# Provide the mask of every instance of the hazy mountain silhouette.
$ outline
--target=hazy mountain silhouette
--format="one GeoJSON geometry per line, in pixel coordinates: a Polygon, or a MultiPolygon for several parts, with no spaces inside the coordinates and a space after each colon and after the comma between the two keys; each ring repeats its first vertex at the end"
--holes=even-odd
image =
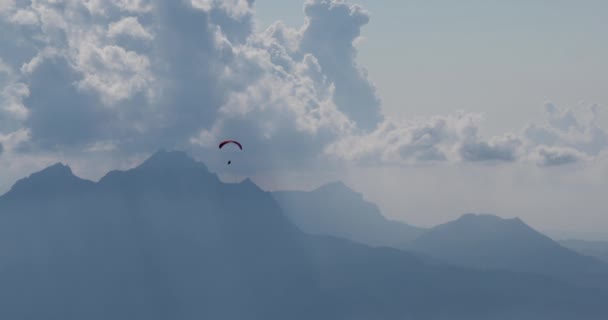
{"type": "Polygon", "coordinates": [[[250,179],[238,184],[223,184],[201,163],[192,160],[182,152],[162,152],[155,154],[138,167],[127,171],[112,171],[96,183],[77,178],[64,165],[55,165],[18,182],[0,201],[0,319],[7,319],[320,319],[468,319],[604,319],[608,311],[605,302],[608,296],[604,291],[577,287],[545,277],[498,271],[480,271],[437,265],[416,255],[389,248],[374,248],[333,237],[305,235],[289,222],[270,193],[262,191],[250,179]]]}
{"type": "Polygon", "coordinates": [[[285,292],[298,292],[305,296],[317,291],[314,270],[301,247],[298,230],[287,221],[272,198],[249,181],[234,185],[223,184],[200,163],[193,161],[182,152],[158,152],[134,170],[110,172],[96,184],[73,177],[69,169],[58,164],[18,182],[12,190],[0,199],[0,244],[2,251],[1,312],[3,319],[186,319],[215,318],[232,319],[284,317],[297,312],[303,319],[311,308],[309,300],[290,297],[285,292]]]}
{"type": "Polygon", "coordinates": [[[562,240],[558,242],[565,247],[584,255],[595,257],[604,261],[608,263],[608,241],[594,241],[580,240],[571,239],[567,240],[562,240]]]}
{"type": "Polygon", "coordinates": [[[531,228],[518,218],[506,219],[491,215],[481,214],[466,214],[456,220],[435,227],[416,239],[413,244],[414,249],[453,264],[482,269],[501,269],[522,272],[528,272],[558,277],[592,285],[596,284],[604,286],[608,283],[608,265],[594,258],[581,255],[560,245],[548,237],[531,228]]]}
{"type": "Polygon", "coordinates": [[[426,230],[400,222],[386,219],[375,204],[365,201],[360,193],[354,191],[341,182],[334,182],[320,187],[310,192],[300,191],[280,191],[271,193],[292,222],[302,230],[309,233],[335,236],[374,246],[389,246],[397,248],[402,248],[424,232],[426,230]]]}

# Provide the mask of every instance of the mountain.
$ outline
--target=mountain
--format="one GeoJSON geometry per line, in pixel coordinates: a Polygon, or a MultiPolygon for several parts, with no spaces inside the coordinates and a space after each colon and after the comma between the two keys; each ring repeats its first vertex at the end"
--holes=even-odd
{"type": "Polygon", "coordinates": [[[502,271],[480,271],[437,264],[418,255],[389,248],[376,248],[334,237],[306,234],[297,229],[283,213],[271,194],[260,189],[250,179],[236,184],[223,184],[201,164],[181,152],[158,152],[133,170],[110,172],[97,183],[78,178],[64,165],[53,166],[20,181],[0,199],[0,319],[148,319],[268,319],[479,319],[606,319],[608,292],[591,288],[578,287],[546,277],[502,271]]]}
{"type": "Polygon", "coordinates": [[[577,240],[571,239],[569,240],[564,240],[558,241],[561,245],[583,255],[591,256],[602,260],[608,263],[608,241],[595,241],[577,240]]]}
{"type": "Polygon", "coordinates": [[[482,319],[504,320],[509,319],[528,320],[605,319],[608,314],[608,307],[605,303],[607,295],[605,290],[587,289],[550,278],[531,274],[490,270],[483,271],[436,264],[413,254],[389,247],[374,248],[327,236],[309,237],[311,257],[320,273],[321,281],[329,306],[325,305],[322,319],[439,319],[461,320],[482,319]]]}
{"type": "Polygon", "coordinates": [[[354,191],[341,182],[334,182],[320,187],[310,192],[298,191],[280,191],[271,193],[280,206],[294,224],[307,233],[335,236],[354,241],[374,246],[387,246],[401,248],[423,233],[424,229],[415,227],[401,222],[386,219],[375,204],[365,201],[360,193],[354,191]]]}
{"type": "Polygon", "coordinates": [[[164,319],[217,318],[220,314],[224,319],[265,318],[272,319],[298,312],[297,320],[315,307],[309,304],[311,292],[318,292],[314,279],[316,275],[301,247],[299,231],[288,222],[270,195],[248,181],[238,184],[223,184],[200,163],[194,161],[181,152],[158,152],[138,167],[127,171],[112,171],[96,184],[76,178],[66,166],[55,165],[16,183],[12,190],[0,198],[0,319],[164,319]],[[295,292],[292,297],[284,292],[295,292]]]}
{"type": "Polygon", "coordinates": [[[481,269],[500,269],[521,272],[527,272],[552,276],[590,285],[600,285],[605,286],[608,282],[608,265],[594,258],[581,255],[560,245],[548,237],[534,230],[518,218],[504,219],[491,215],[466,214],[456,220],[433,228],[415,240],[412,247],[413,249],[452,264],[481,269]]]}

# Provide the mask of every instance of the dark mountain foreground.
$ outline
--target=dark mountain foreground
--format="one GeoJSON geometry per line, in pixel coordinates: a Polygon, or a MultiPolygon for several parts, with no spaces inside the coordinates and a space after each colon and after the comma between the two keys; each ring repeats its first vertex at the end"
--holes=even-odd
{"type": "Polygon", "coordinates": [[[576,286],[547,277],[502,271],[483,271],[440,265],[416,255],[389,248],[374,248],[336,238],[302,233],[286,218],[270,193],[264,192],[249,180],[236,184],[223,184],[200,163],[193,161],[182,152],[158,152],[134,170],[110,172],[97,183],[79,179],[64,165],[55,165],[17,182],[11,190],[0,198],[0,319],[126,320],[141,319],[332,319],[606,319],[608,294],[598,289],[576,286]]]}

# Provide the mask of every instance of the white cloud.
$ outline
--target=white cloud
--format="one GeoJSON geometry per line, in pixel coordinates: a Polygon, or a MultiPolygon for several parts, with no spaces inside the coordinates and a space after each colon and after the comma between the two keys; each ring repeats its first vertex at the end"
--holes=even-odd
{"type": "Polygon", "coordinates": [[[365,163],[387,163],[398,164],[443,161],[466,161],[511,162],[517,160],[520,147],[523,143],[516,136],[508,134],[500,137],[493,137],[487,141],[483,140],[478,134],[481,117],[477,114],[460,113],[452,116],[438,116],[427,119],[419,119],[412,121],[397,121],[393,119],[388,119],[381,124],[378,129],[369,134],[349,136],[344,138],[329,146],[326,150],[328,154],[350,160],[356,160],[365,163]]]}
{"type": "Polygon", "coordinates": [[[30,139],[30,134],[29,130],[25,129],[20,129],[15,131],[4,134],[0,134],[0,142],[3,146],[4,151],[11,151],[18,147],[20,143],[21,143],[30,139]]]}
{"type": "Polygon", "coordinates": [[[0,14],[3,14],[7,12],[11,11],[15,8],[16,2],[15,4],[15,0],[0,0],[0,14]]]}
{"type": "Polygon", "coordinates": [[[128,51],[121,47],[110,45],[100,48],[93,45],[83,45],[79,50],[76,62],[76,67],[84,76],[82,80],[78,83],[80,87],[93,90],[101,94],[102,100],[107,104],[114,104],[119,101],[131,97],[136,93],[144,91],[150,88],[151,84],[154,80],[150,70],[150,63],[148,58],[133,51],[128,51]]]}
{"type": "MultiPolygon", "coordinates": [[[[23,98],[29,96],[29,89],[24,83],[18,82],[6,86],[2,92],[1,96],[4,98],[0,100],[2,103],[1,105],[3,110],[7,112],[13,116],[18,120],[23,120],[27,117],[28,113],[28,109],[23,105],[23,98]]],[[[1,128],[0,132],[2,132],[1,128]]]]}
{"type": "Polygon", "coordinates": [[[150,0],[118,0],[114,2],[118,8],[122,11],[133,13],[145,13],[149,12],[153,10],[153,7],[150,0]]]}
{"type": "Polygon", "coordinates": [[[463,159],[467,161],[504,161],[509,162],[516,161],[518,157],[518,148],[522,145],[522,141],[517,137],[511,134],[498,137],[493,137],[488,141],[478,141],[476,138],[471,141],[464,141],[460,149],[460,153],[463,159]]]}
{"type": "MultiPolygon", "coordinates": [[[[4,2],[7,14],[1,17],[8,22],[20,12],[20,21],[27,24],[0,24],[14,35],[26,32],[30,35],[24,45],[15,37],[9,37],[7,45],[24,50],[0,60],[1,111],[4,134],[22,129],[29,132],[25,150],[109,153],[128,155],[154,151],[160,147],[187,149],[203,156],[203,150],[215,147],[215,141],[227,137],[245,139],[250,147],[258,151],[247,170],[276,165],[287,167],[338,159],[370,164],[404,164],[450,162],[512,163],[518,161],[557,163],[575,150],[577,159],[590,159],[608,148],[608,134],[596,124],[593,114],[585,119],[572,110],[546,105],[546,123],[529,125],[519,134],[506,133],[491,138],[479,135],[481,115],[465,113],[407,120],[383,117],[380,98],[363,68],[357,64],[357,45],[363,28],[370,20],[370,14],[359,6],[336,0],[308,0],[304,7],[306,23],[299,29],[276,23],[260,33],[254,33],[252,1],[238,0],[147,1],[139,0],[103,1],[65,1],[60,5],[51,1],[38,0],[30,2],[4,2]]],[[[5,152],[12,148],[4,143],[5,152]]]]}
{"type": "Polygon", "coordinates": [[[138,38],[146,40],[151,40],[154,36],[149,32],[141,25],[136,17],[130,16],[131,17],[126,17],[116,22],[110,23],[108,30],[108,37],[116,37],[122,35],[138,38]]]}
{"type": "Polygon", "coordinates": [[[583,153],[571,148],[551,147],[542,146],[537,148],[538,165],[543,166],[557,166],[569,164],[574,163],[584,160],[589,157],[583,153]]]}
{"type": "Polygon", "coordinates": [[[37,25],[39,22],[38,17],[35,12],[34,12],[30,10],[18,10],[9,20],[13,23],[24,25],[37,25]]]}
{"type": "Polygon", "coordinates": [[[524,128],[523,134],[529,141],[533,145],[552,147],[566,148],[571,149],[588,156],[587,158],[594,157],[608,148],[608,132],[597,124],[596,106],[589,107],[582,110],[568,109],[560,109],[549,103],[545,105],[546,123],[542,124],[530,124],[524,128]]]}
{"type": "Polygon", "coordinates": [[[301,54],[312,53],[318,60],[324,73],[335,86],[334,100],[340,111],[356,122],[359,129],[368,132],[376,128],[383,118],[380,107],[381,102],[374,86],[368,78],[365,70],[358,66],[356,59],[358,54],[354,44],[360,36],[361,28],[369,22],[370,16],[368,12],[361,7],[343,1],[315,0],[306,1],[304,9],[306,14],[305,24],[300,31],[298,49],[301,54]]]}

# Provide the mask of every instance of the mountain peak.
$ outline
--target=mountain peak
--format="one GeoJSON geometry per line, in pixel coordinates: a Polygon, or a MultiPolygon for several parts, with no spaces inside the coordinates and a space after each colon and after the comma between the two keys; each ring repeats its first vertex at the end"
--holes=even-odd
{"type": "Polygon", "coordinates": [[[86,185],[92,185],[94,182],[82,179],[74,175],[70,167],[62,163],[58,162],[40,171],[33,173],[28,177],[20,180],[15,183],[9,192],[15,194],[13,193],[25,192],[26,194],[30,192],[49,192],[49,193],[66,188],[80,188],[86,185]]]}
{"type": "Polygon", "coordinates": [[[516,217],[514,218],[506,219],[492,214],[478,213],[466,213],[451,223],[464,225],[465,224],[477,226],[497,226],[501,225],[508,226],[512,226],[529,227],[522,220],[516,217]]]}
{"type": "Polygon", "coordinates": [[[242,185],[248,185],[248,186],[252,185],[257,187],[257,185],[248,177],[246,178],[239,183],[242,185]]]}
{"type": "Polygon", "coordinates": [[[335,181],[323,185],[314,190],[316,192],[330,192],[334,193],[337,192],[343,194],[359,194],[341,181],[335,181]]]}
{"type": "Polygon", "coordinates": [[[162,149],[153,154],[140,165],[139,168],[168,168],[191,167],[205,167],[202,163],[198,162],[189,156],[186,152],[182,151],[167,151],[162,149]]]}
{"type": "Polygon", "coordinates": [[[468,222],[472,221],[483,222],[492,222],[496,223],[506,220],[498,216],[492,214],[476,213],[465,213],[457,219],[454,221],[468,222]]]}
{"type": "Polygon", "coordinates": [[[60,162],[58,162],[44,169],[37,173],[55,174],[71,176],[73,176],[73,173],[70,167],[60,162]]]}
{"type": "Polygon", "coordinates": [[[62,180],[66,179],[77,178],[73,173],[70,167],[62,163],[58,162],[40,171],[36,172],[32,174],[28,177],[24,179],[20,180],[21,181],[26,180],[30,181],[49,180],[62,180]]]}
{"type": "Polygon", "coordinates": [[[153,154],[138,166],[132,169],[124,171],[116,170],[108,172],[98,183],[102,186],[114,186],[132,183],[142,183],[142,181],[147,181],[143,185],[154,185],[158,186],[170,184],[174,186],[178,184],[182,186],[185,182],[198,184],[206,181],[214,184],[219,181],[216,175],[210,172],[204,163],[198,161],[192,158],[184,151],[172,151],[160,150],[153,154]]]}
{"type": "Polygon", "coordinates": [[[518,218],[504,219],[495,215],[485,214],[469,214],[462,215],[459,219],[435,227],[415,240],[413,246],[416,250],[450,263],[468,267],[487,269],[503,269],[520,272],[528,272],[546,274],[574,279],[577,274],[593,268],[605,268],[592,259],[581,256],[561,246],[553,240],[537,231],[518,218]]]}

